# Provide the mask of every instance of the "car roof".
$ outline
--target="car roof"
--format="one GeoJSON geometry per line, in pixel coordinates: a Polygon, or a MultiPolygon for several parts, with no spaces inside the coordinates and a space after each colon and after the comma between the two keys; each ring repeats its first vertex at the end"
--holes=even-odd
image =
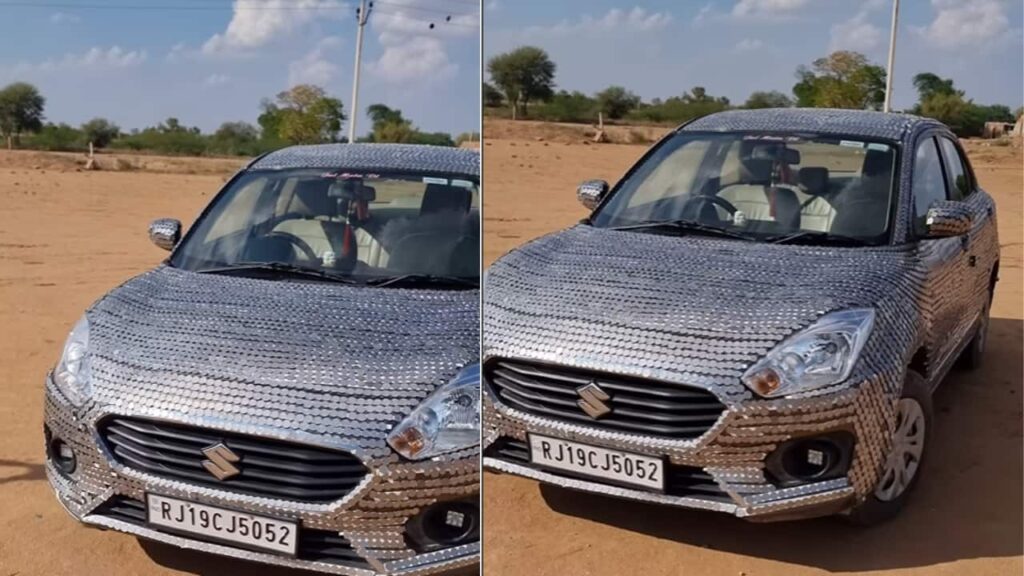
{"type": "Polygon", "coordinates": [[[258,158],[249,165],[249,169],[328,168],[349,170],[410,171],[465,174],[480,176],[480,155],[476,150],[437,146],[405,144],[368,144],[364,143],[342,144],[305,145],[293,146],[275,151],[258,158]]]}
{"type": "Polygon", "coordinates": [[[811,108],[778,108],[776,109],[736,110],[724,111],[699,118],[681,127],[681,131],[716,131],[725,132],[748,131],[781,132],[805,132],[844,135],[900,141],[910,136],[919,127],[930,126],[945,128],[943,124],[931,119],[903,113],[888,113],[860,110],[811,108]]]}

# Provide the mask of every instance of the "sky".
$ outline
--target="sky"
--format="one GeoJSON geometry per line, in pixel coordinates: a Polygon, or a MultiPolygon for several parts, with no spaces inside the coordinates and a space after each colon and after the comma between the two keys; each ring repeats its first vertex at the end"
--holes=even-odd
{"type": "MultiPolygon", "coordinates": [[[[791,96],[797,67],[838,49],[856,50],[884,67],[887,56],[892,8],[891,0],[539,0],[484,0],[484,60],[523,44],[543,47],[557,65],[557,88],[593,93],[613,84],[624,86],[646,99],[680,95],[697,85],[705,87],[710,95],[728,97],[732,103],[742,104],[753,90],[777,90],[791,96]]],[[[908,109],[918,100],[910,78],[926,70],[954,80],[955,85],[978,104],[1006,104],[1013,110],[1024,103],[1021,0],[901,0],[897,32],[893,109],[908,109]]]]}
{"type": "MultiPolygon", "coordinates": [[[[0,87],[16,80],[35,84],[46,98],[46,120],[77,125],[94,117],[107,117],[126,130],[154,125],[169,117],[177,117],[183,124],[211,131],[226,121],[257,121],[261,101],[299,83],[315,83],[343,101],[345,114],[350,115],[357,24],[355,0],[0,0],[0,87]]],[[[479,130],[479,3],[475,0],[375,0],[365,32],[357,133],[369,132],[366,106],[379,102],[400,110],[422,130],[455,133],[479,130]]]]}

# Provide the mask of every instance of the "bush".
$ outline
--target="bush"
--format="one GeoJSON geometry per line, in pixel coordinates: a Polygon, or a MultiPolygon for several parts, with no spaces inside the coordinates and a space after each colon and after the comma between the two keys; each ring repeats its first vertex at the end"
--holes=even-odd
{"type": "Polygon", "coordinates": [[[24,138],[22,144],[24,148],[48,151],[58,151],[75,152],[87,150],[87,144],[85,136],[81,131],[67,124],[46,124],[39,132],[24,138]]]}

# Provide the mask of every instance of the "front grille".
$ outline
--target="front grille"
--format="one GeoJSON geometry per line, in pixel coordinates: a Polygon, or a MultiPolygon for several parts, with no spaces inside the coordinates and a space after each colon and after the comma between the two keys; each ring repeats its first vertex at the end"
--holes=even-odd
{"type": "MultiPolygon", "coordinates": [[[[672,496],[698,498],[708,500],[731,502],[731,498],[723,492],[712,476],[699,467],[677,465],[665,462],[665,493],[672,496]]],[[[486,449],[484,455],[491,458],[525,466],[534,467],[530,461],[528,444],[515,438],[500,437],[486,449]]],[[[544,468],[545,472],[558,476],[591,481],[601,483],[600,479],[574,474],[564,471],[544,468]]]]}
{"type": "Polygon", "coordinates": [[[307,502],[329,502],[342,498],[361,482],[368,471],[358,458],[346,452],[275,440],[181,425],[130,418],[113,417],[100,424],[101,434],[113,456],[126,467],[157,476],[215,489],[256,496],[307,502]],[[236,465],[241,473],[219,481],[201,465],[206,458],[201,450],[222,442],[241,459],[236,465]]]}
{"type": "MultiPolygon", "coordinates": [[[[359,567],[365,567],[369,564],[357,554],[348,540],[336,532],[307,529],[300,527],[297,545],[297,558],[302,560],[322,562],[359,567]]],[[[91,515],[104,516],[131,524],[161,531],[160,527],[148,525],[145,502],[119,495],[112,498],[94,510],[91,515]]],[[[208,542],[200,535],[189,535],[185,537],[208,542]]],[[[224,545],[231,545],[221,542],[215,542],[224,545]]]]}
{"type": "Polygon", "coordinates": [[[680,439],[692,439],[702,435],[715,424],[725,407],[714,394],[702,389],[659,381],[641,379],[548,365],[500,360],[488,363],[485,374],[493,393],[507,406],[532,414],[619,432],[680,439]],[[599,419],[591,418],[578,404],[577,388],[594,382],[612,398],[607,403],[613,412],[599,419]]]}

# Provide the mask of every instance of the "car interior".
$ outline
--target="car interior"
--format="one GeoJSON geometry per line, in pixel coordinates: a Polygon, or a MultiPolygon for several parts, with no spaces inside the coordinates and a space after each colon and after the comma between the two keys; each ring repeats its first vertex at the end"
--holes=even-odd
{"type": "Polygon", "coordinates": [[[213,260],[251,262],[280,262],[370,276],[412,274],[476,277],[478,273],[479,247],[479,210],[474,205],[474,191],[467,187],[448,184],[393,180],[337,179],[305,176],[283,179],[259,191],[246,223],[233,223],[234,232],[215,238],[207,237],[213,260]],[[380,187],[386,188],[387,194],[377,194],[380,187]]]}

